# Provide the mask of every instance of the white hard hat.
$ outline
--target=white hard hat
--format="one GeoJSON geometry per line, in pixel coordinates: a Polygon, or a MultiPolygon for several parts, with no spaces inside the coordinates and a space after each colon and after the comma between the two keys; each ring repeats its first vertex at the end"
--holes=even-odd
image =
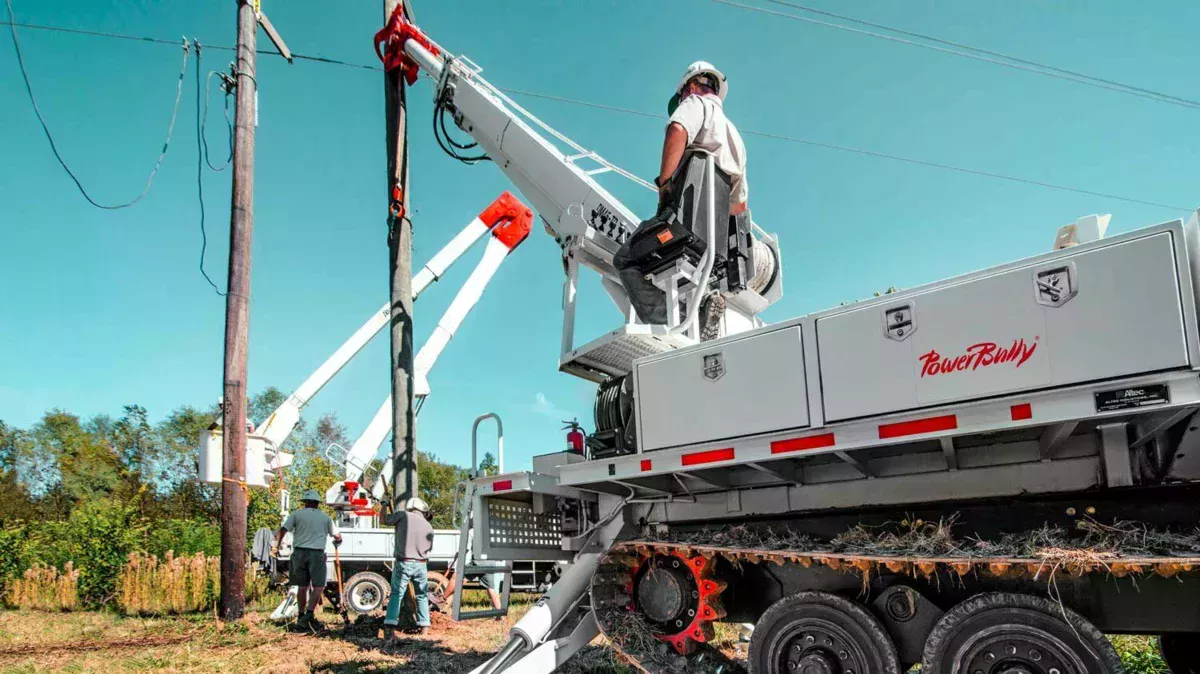
{"type": "Polygon", "coordinates": [[[412,497],[406,502],[405,509],[418,511],[426,514],[429,510],[428,504],[424,500],[419,497],[412,497]]]}
{"type": "Polygon", "coordinates": [[[688,66],[677,88],[677,93],[681,92],[690,80],[698,76],[706,74],[712,76],[717,82],[717,94],[721,100],[725,100],[728,89],[728,85],[725,75],[712,64],[706,61],[697,61],[688,66]]]}

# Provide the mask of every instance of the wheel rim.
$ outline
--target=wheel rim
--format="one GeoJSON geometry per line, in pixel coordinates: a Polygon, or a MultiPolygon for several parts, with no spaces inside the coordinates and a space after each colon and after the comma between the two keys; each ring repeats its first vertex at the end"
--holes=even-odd
{"type": "Polygon", "coordinates": [[[364,613],[372,611],[381,604],[382,594],[381,590],[374,583],[368,582],[364,582],[356,586],[351,593],[351,602],[356,612],[364,613]]]}
{"type": "Polygon", "coordinates": [[[833,621],[813,617],[794,623],[776,642],[776,671],[800,674],[870,674],[867,663],[873,661],[866,649],[843,628],[833,621]]]}
{"type": "Polygon", "coordinates": [[[955,658],[953,671],[965,674],[1087,674],[1087,666],[1073,649],[1052,633],[1026,625],[1005,624],[988,627],[974,634],[963,644],[955,658]]]}

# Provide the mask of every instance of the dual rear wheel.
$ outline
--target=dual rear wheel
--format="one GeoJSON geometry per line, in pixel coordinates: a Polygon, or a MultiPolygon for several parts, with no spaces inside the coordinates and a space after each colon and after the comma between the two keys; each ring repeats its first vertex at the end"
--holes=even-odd
{"type": "MultiPolygon", "coordinates": [[[[1107,639],[1090,623],[1065,607],[1031,595],[991,593],[974,596],[951,609],[936,623],[925,644],[921,670],[923,674],[1123,674],[1120,659],[1107,639]]],[[[760,674],[899,674],[902,670],[894,643],[883,625],[865,606],[825,592],[802,592],[777,601],[760,618],[752,635],[749,656],[751,671],[760,674]]]]}

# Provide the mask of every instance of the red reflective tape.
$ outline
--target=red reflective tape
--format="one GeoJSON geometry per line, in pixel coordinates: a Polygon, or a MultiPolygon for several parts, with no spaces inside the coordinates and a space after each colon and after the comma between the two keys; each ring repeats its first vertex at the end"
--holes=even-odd
{"type": "Polygon", "coordinates": [[[687,466],[735,459],[735,451],[733,447],[725,448],[685,454],[681,458],[682,465],[687,466]]]}
{"type": "Polygon", "coordinates": [[[831,446],[835,445],[835,435],[832,433],[794,438],[783,440],[775,441],[771,443],[771,453],[774,454],[806,450],[831,446]]]}
{"type": "Polygon", "coordinates": [[[492,491],[501,491],[508,490],[512,489],[513,484],[512,480],[500,480],[492,483],[492,491]]]}
{"type": "Polygon", "coordinates": [[[1027,420],[1032,418],[1032,409],[1031,404],[1026,403],[1011,406],[1011,419],[1014,421],[1027,420]]]}
{"type": "Polygon", "coordinates": [[[956,429],[957,425],[956,415],[949,415],[881,425],[878,430],[880,439],[884,439],[956,429]]]}
{"type": "Polygon", "coordinates": [[[651,470],[652,466],[652,460],[648,459],[645,459],[640,461],[640,467],[641,471],[647,471],[651,470]]]}

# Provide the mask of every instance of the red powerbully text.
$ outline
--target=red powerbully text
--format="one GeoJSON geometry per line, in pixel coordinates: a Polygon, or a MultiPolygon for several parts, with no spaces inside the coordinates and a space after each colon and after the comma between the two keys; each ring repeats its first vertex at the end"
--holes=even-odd
{"type": "Polygon", "coordinates": [[[1013,363],[1015,367],[1019,368],[1032,357],[1038,345],[1036,341],[1029,343],[1022,338],[1014,341],[1010,347],[1000,347],[994,342],[981,342],[967,348],[966,353],[956,356],[944,357],[934,348],[919,357],[921,364],[921,377],[932,376],[960,371],[973,371],[981,368],[1000,364],[1013,363]]]}

